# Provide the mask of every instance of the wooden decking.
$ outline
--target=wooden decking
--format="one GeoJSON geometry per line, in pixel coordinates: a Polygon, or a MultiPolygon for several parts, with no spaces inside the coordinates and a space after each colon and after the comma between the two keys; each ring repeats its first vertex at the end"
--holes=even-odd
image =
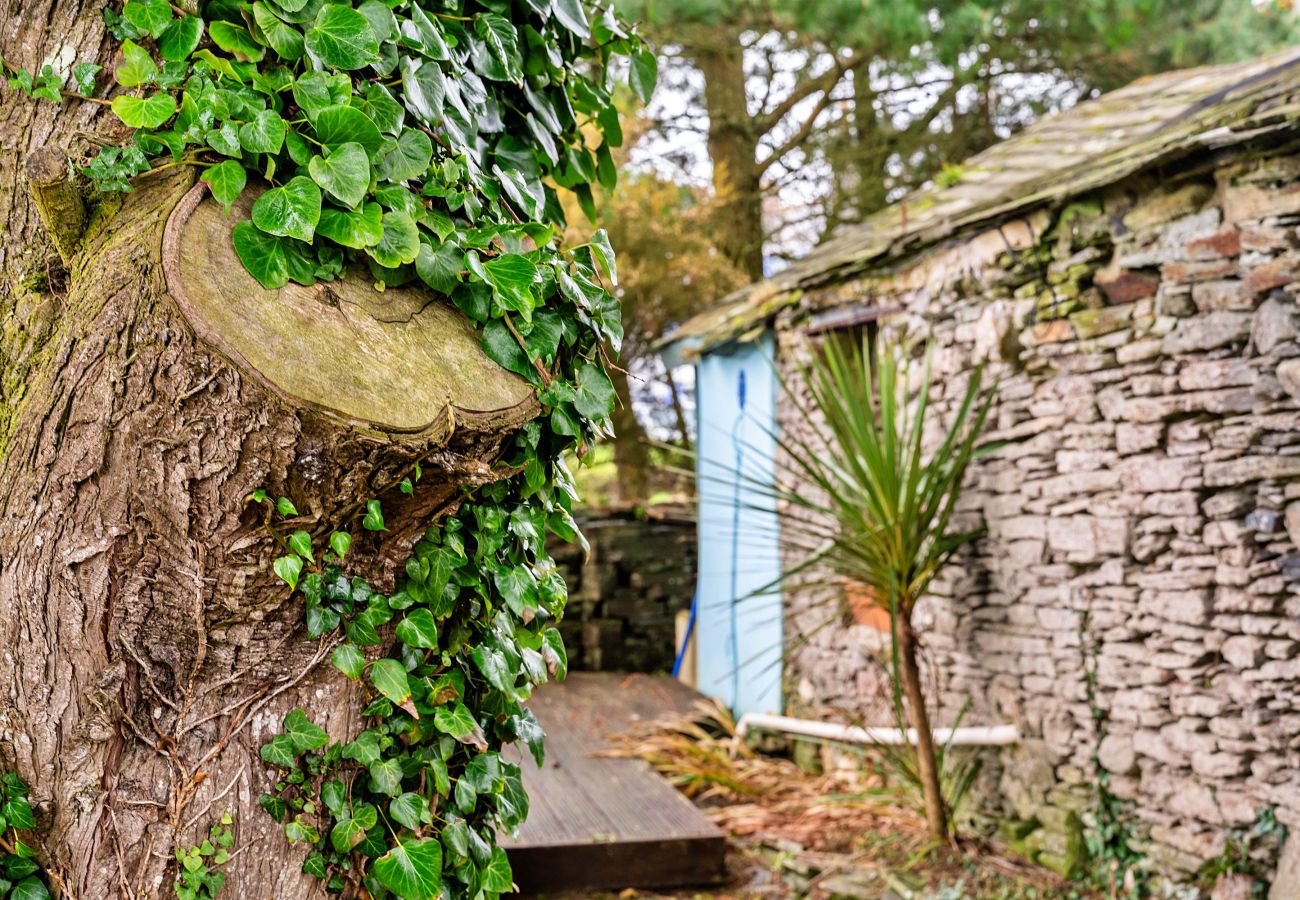
{"type": "Polygon", "coordinates": [[[705,884],[719,880],[723,874],[725,837],[695,806],[641,760],[594,756],[609,746],[609,737],[631,726],[689,710],[698,695],[670,677],[597,673],[572,673],[564,683],[544,686],[529,703],[547,732],[545,765],[539,770],[529,757],[524,764],[524,784],[530,796],[530,815],[516,839],[505,841],[517,882],[524,893],[577,890],[659,887],[705,884]]]}

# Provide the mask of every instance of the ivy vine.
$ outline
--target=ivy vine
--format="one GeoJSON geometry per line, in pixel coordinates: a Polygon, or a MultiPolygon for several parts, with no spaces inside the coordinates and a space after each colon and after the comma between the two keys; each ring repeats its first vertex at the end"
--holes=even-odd
{"type": "Polygon", "coordinates": [[[36,849],[22,840],[20,833],[29,831],[35,827],[35,819],[28,798],[30,788],[13,772],[2,772],[0,776],[0,900],[48,900],[50,893],[43,879],[36,849]]]}
{"type": "MultiPolygon", "coordinates": [[[[594,219],[593,185],[614,186],[612,151],[623,139],[614,97],[618,75],[645,101],[656,82],[655,57],[613,11],[574,0],[209,0],[205,3],[129,0],[103,13],[122,50],[106,97],[96,97],[102,73],[87,62],[62,75],[46,67],[37,75],[3,65],[12,86],[38,97],[106,103],[132,134],[97,153],[81,170],[104,191],[128,191],[137,176],[172,165],[198,166],[213,195],[228,211],[245,191],[257,191],[249,219],[233,226],[233,247],[250,274],[268,290],[366,271],[379,289],[418,281],[449,299],[482,330],[485,354],[535,385],[543,414],[517,432],[502,461],[510,477],[473,490],[416,545],[393,592],[384,596],[346,567],[354,529],[384,531],[381,497],[317,547],[306,530],[281,535],[280,522],[298,515],[292,500],[254,493],[285,548],[273,571],[304,600],[307,635],[336,642],[332,664],[368,691],[364,730],[339,741],[296,708],[260,752],[278,776],[260,804],[307,853],[303,868],[335,892],[377,899],[490,898],[512,889],[513,875],[495,834],[515,828],[528,812],[519,766],[501,757],[503,745],[522,740],[541,763],[543,731],[523,702],[536,685],[564,675],[568,662],[555,624],[563,613],[567,588],[545,548],[546,535],[582,540],[571,513],[575,486],[563,458],[608,434],[615,393],[605,369],[622,340],[614,253],[603,230],[579,247],[562,247],[562,189],[594,219]]],[[[397,489],[419,491],[419,466],[397,489]]]]}

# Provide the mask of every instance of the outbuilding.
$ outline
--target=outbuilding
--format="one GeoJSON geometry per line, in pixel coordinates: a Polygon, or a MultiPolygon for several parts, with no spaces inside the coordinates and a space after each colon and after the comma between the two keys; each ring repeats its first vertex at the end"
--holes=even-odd
{"type": "Polygon", "coordinates": [[[1270,815],[1300,827],[1300,351],[1296,300],[1300,276],[1300,53],[1292,51],[1256,61],[1156,75],[1051,117],[946,172],[946,177],[824,243],[805,259],[683,324],[670,338],[669,354],[698,365],[700,498],[699,687],[747,710],[819,717],[834,709],[883,725],[879,678],[869,658],[883,637],[867,616],[835,606],[832,622],[819,592],[752,592],[778,577],[783,553],[776,523],[715,473],[740,468],[749,478],[784,471],[773,437],[793,421],[777,379],[794,380],[797,360],[828,330],[922,336],[934,346],[932,404],[949,409],[981,362],[999,385],[988,437],[1006,444],[975,467],[962,501],[963,515],[988,531],[961,562],[942,576],[923,613],[937,725],[950,725],[968,703],[964,725],[1014,723],[1020,743],[987,752],[980,799],[1032,855],[1063,870],[1083,866],[1083,824],[1118,808],[1157,869],[1179,877],[1222,852],[1231,832],[1270,815]],[[745,694],[765,676],[784,689],[745,694]]]}

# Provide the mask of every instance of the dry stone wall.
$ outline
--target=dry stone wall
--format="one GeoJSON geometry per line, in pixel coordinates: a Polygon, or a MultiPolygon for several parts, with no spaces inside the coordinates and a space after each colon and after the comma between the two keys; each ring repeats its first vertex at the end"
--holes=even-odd
{"type": "MultiPolygon", "coordinates": [[[[1064,865],[1095,803],[1098,768],[1109,773],[1109,792],[1130,801],[1145,853],[1160,870],[1178,877],[1221,852],[1228,829],[1248,825],[1268,806],[1291,828],[1300,828],[1300,356],[1296,299],[1300,277],[1300,157],[1277,156],[1209,166],[1176,182],[1144,177],[1022,223],[1015,241],[1002,231],[928,253],[902,272],[865,278],[804,299],[804,309],[847,299],[903,308],[886,330],[933,336],[937,404],[952,406],[976,363],[1001,380],[989,437],[1008,442],[997,454],[977,465],[962,503],[963,517],[988,529],[963,562],[944,574],[921,614],[943,722],[969,701],[968,723],[1015,722],[1025,738],[1019,746],[992,754],[982,794],[1005,817],[1025,822],[1026,847],[1049,861],[1064,865]]],[[[848,624],[814,631],[791,655],[786,676],[792,704],[805,714],[840,707],[879,721],[878,685],[866,660],[881,636],[848,624]]],[[[786,372],[808,341],[793,319],[778,323],[786,372]]],[[[786,603],[796,625],[823,599],[792,591],[786,603]]]]}
{"type": "Polygon", "coordinates": [[[650,516],[634,510],[595,510],[578,513],[577,520],[590,545],[589,554],[573,543],[558,541],[550,548],[571,590],[565,618],[560,625],[569,657],[570,669],[588,671],[661,672],[672,669],[675,653],[675,623],[678,611],[690,609],[697,567],[696,528],[692,512],[686,509],[656,507],[650,516]]]}

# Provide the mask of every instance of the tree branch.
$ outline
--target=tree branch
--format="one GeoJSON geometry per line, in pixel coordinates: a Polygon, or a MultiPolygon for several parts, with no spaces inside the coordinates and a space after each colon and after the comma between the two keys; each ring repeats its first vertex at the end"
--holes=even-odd
{"type": "Polygon", "coordinates": [[[796,86],[786,98],[769,112],[759,117],[755,124],[761,132],[766,133],[772,129],[802,101],[820,92],[830,92],[847,71],[866,61],[868,55],[864,52],[858,52],[844,59],[833,57],[834,63],[831,68],[824,73],[796,86]]]}

